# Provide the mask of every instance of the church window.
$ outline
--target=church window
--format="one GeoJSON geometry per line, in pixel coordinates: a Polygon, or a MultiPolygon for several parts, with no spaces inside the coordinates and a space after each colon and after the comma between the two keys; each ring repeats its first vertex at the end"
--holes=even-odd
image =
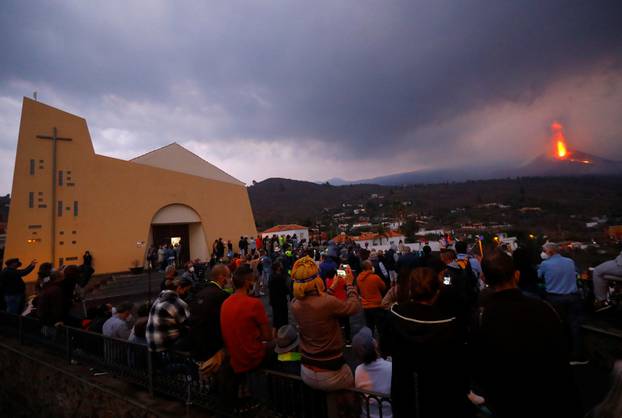
{"type": "Polygon", "coordinates": [[[33,159],[30,160],[30,165],[29,169],[30,175],[34,175],[35,173],[35,160],[33,159]]]}
{"type": "Polygon", "coordinates": [[[34,192],[29,192],[29,208],[34,208],[34,192]]]}

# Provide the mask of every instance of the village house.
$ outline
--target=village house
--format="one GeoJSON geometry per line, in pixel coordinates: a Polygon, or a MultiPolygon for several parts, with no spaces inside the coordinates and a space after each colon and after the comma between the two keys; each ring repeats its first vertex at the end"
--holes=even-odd
{"type": "Polygon", "coordinates": [[[282,236],[291,236],[296,235],[299,240],[306,239],[308,242],[309,238],[309,228],[307,227],[295,224],[289,224],[285,225],[277,225],[266,230],[261,233],[261,237],[271,237],[275,235],[279,237],[282,236]]]}

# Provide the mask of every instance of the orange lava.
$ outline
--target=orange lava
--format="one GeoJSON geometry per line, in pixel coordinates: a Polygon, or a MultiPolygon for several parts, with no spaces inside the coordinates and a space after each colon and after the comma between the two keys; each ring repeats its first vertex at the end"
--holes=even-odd
{"type": "Polygon", "coordinates": [[[566,140],[563,131],[563,127],[560,123],[556,121],[552,123],[551,128],[553,136],[553,140],[556,145],[556,149],[555,156],[560,159],[565,159],[569,154],[566,145],[566,140]]]}
{"type": "Polygon", "coordinates": [[[562,158],[566,157],[567,153],[566,147],[563,141],[559,140],[557,142],[557,154],[558,158],[562,158]]]}

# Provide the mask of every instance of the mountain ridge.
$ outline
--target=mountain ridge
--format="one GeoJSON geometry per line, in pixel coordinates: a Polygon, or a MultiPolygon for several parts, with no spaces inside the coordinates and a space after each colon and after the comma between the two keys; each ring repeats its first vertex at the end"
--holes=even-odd
{"type": "Polygon", "coordinates": [[[606,175],[622,175],[622,162],[607,159],[580,151],[569,151],[568,158],[560,159],[546,154],[542,154],[523,164],[515,167],[500,166],[478,167],[471,167],[409,171],[371,178],[350,181],[336,177],[327,180],[330,185],[372,184],[392,186],[414,184],[432,184],[461,181],[489,180],[512,177],[557,176],[606,175]]]}

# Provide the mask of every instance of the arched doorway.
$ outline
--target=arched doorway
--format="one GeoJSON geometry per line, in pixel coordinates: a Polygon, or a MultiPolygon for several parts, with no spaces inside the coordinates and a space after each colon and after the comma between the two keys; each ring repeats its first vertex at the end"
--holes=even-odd
{"type": "Polygon", "coordinates": [[[151,236],[153,244],[157,246],[162,244],[179,245],[179,262],[183,263],[191,259],[207,259],[207,243],[199,215],[198,213],[188,206],[181,204],[173,204],[162,208],[155,214],[151,223],[151,236]]]}

